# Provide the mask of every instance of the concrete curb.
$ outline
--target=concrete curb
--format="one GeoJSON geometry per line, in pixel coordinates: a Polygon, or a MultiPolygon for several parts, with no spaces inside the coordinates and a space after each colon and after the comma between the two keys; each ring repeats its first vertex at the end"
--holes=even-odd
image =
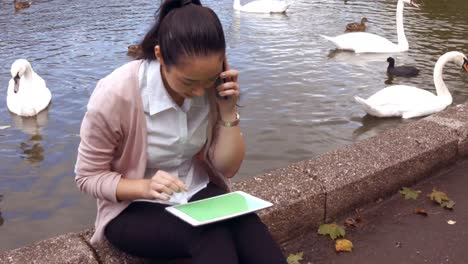
{"type": "MultiPolygon", "coordinates": [[[[273,202],[275,206],[258,214],[269,227],[275,239],[283,245],[304,232],[315,230],[320,223],[334,219],[365,203],[390,195],[403,186],[408,186],[426,177],[468,155],[468,104],[451,107],[442,112],[397,128],[388,130],[376,136],[343,148],[331,151],[317,158],[295,163],[283,168],[276,169],[248,180],[234,184],[234,189],[246,191],[262,198],[273,202]]],[[[36,243],[32,245],[0,254],[0,263],[154,263],[147,260],[132,257],[117,250],[105,243],[98,248],[91,248],[87,242],[93,230],[87,230],[77,234],[68,234],[36,243]]],[[[179,261],[171,263],[185,263],[179,261]]]]}

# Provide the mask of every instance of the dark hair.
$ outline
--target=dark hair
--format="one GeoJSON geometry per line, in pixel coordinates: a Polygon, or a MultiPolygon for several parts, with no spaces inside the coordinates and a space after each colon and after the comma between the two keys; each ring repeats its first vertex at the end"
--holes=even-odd
{"type": "Polygon", "coordinates": [[[156,21],[152,28],[148,31],[141,43],[142,53],[140,59],[155,60],[154,47],[159,44],[164,63],[167,67],[178,64],[183,56],[192,56],[209,55],[215,53],[225,53],[226,46],[223,29],[220,21],[214,11],[209,8],[203,6],[199,0],[165,0],[156,13],[156,21]]]}

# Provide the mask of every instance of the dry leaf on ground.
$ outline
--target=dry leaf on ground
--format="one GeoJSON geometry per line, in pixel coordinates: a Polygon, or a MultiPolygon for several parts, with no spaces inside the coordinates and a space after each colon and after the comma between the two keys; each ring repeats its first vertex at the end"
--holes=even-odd
{"type": "Polygon", "coordinates": [[[414,210],[414,213],[416,214],[425,215],[423,216],[428,216],[428,212],[424,209],[423,209],[418,208],[414,210]]]}
{"type": "Polygon", "coordinates": [[[336,252],[351,252],[353,247],[353,245],[351,241],[346,239],[337,239],[335,243],[335,248],[336,252]]]}
{"type": "Polygon", "coordinates": [[[290,264],[300,264],[303,259],[303,252],[299,252],[301,253],[294,254],[290,254],[287,259],[287,263],[290,264]]]}
{"type": "Polygon", "coordinates": [[[428,195],[429,198],[436,203],[438,203],[442,208],[453,209],[455,202],[449,198],[449,197],[446,193],[439,191],[438,191],[434,188],[431,194],[428,195]]]}
{"type": "Polygon", "coordinates": [[[344,225],[347,227],[358,227],[358,225],[357,221],[353,218],[348,218],[344,221],[344,225]]]}
{"type": "Polygon", "coordinates": [[[404,187],[398,192],[404,196],[405,200],[411,199],[416,200],[417,198],[421,192],[422,191],[416,190],[414,190],[410,188],[404,187]]]}
{"type": "Polygon", "coordinates": [[[331,239],[335,240],[338,237],[344,237],[346,232],[345,233],[345,229],[341,226],[340,226],[335,223],[331,223],[333,224],[323,224],[319,226],[318,233],[325,236],[328,235],[329,235],[331,239]]]}

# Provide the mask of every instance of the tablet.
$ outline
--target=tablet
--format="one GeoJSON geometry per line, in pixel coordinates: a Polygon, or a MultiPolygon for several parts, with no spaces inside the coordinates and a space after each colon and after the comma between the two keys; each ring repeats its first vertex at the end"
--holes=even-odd
{"type": "Polygon", "coordinates": [[[199,226],[232,218],[266,208],[272,206],[272,203],[241,191],[237,191],[209,198],[187,203],[187,204],[166,207],[166,210],[185,221],[194,226],[199,226]]]}

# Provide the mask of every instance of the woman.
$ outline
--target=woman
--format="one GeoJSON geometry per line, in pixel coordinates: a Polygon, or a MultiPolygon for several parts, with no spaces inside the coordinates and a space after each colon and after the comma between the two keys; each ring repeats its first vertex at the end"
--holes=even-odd
{"type": "Polygon", "coordinates": [[[143,54],[141,60],[130,62],[99,81],[90,99],[80,132],[81,139],[75,171],[77,184],[81,190],[97,198],[98,209],[95,230],[91,243],[95,244],[106,238],[117,248],[136,256],[159,259],[191,257],[193,263],[285,263],[284,257],[265,226],[255,213],[200,227],[193,227],[165,211],[166,206],[205,198],[229,192],[228,179],[236,174],[244,157],[244,143],[240,129],[236,105],[239,95],[238,72],[229,68],[225,58],[225,39],[221,23],[213,11],[201,5],[200,1],[167,0],[161,6],[154,26],[149,30],[141,44],[143,54]]]}

